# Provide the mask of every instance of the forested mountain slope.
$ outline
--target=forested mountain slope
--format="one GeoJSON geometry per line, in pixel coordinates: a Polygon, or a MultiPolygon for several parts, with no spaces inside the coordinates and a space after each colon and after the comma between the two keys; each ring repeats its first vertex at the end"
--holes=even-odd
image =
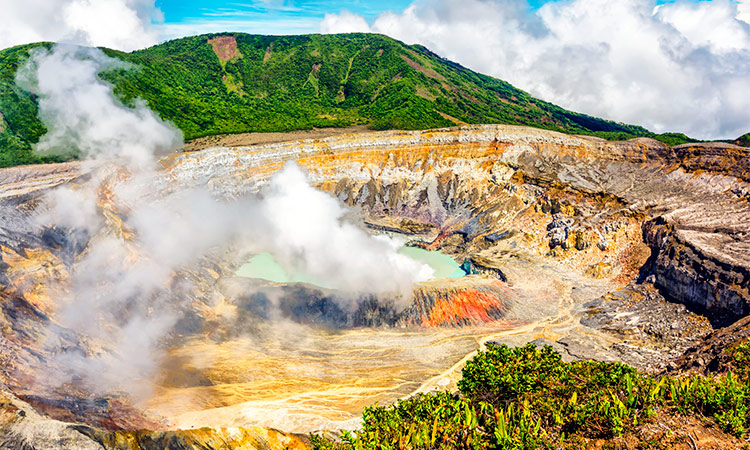
{"type": "MultiPolygon", "coordinates": [[[[234,33],[205,35],[178,39],[130,53],[104,49],[110,55],[131,63],[130,68],[102,73],[102,77],[115,85],[115,91],[126,103],[142,97],[154,111],[180,128],[187,139],[225,133],[284,131],[365,124],[375,129],[424,129],[468,123],[493,123],[526,125],[570,133],[595,135],[611,139],[625,139],[637,136],[655,137],[671,145],[686,142],[688,137],[677,134],[655,135],[642,127],[618,123],[572,112],[535,98],[503,81],[474,72],[443,58],[418,45],[408,45],[382,35],[366,34],[284,36],[264,36],[234,33]]],[[[41,43],[0,50],[0,167],[42,161],[29,150],[45,130],[37,115],[36,98],[15,85],[16,70],[27,59],[31,48],[51,44],[41,43]]]]}

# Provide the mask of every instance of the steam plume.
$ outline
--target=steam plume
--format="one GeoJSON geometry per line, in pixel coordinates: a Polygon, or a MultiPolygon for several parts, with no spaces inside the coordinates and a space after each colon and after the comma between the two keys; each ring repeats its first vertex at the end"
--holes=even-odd
{"type": "Polygon", "coordinates": [[[182,133],[172,125],[163,121],[150,110],[142,100],[136,100],[134,108],[127,108],[112,94],[112,86],[99,78],[98,74],[103,71],[129,67],[127,63],[108,57],[100,50],[69,45],[57,45],[52,53],[44,48],[35,50],[29,62],[18,74],[18,85],[39,95],[39,114],[48,130],[36,146],[35,151],[45,154],[68,154],[74,149],[79,150],[84,158],[101,160],[126,159],[126,164],[139,171],[153,166],[155,152],[164,152],[173,149],[182,144],[182,133]]]}
{"type": "Polygon", "coordinates": [[[372,236],[353,224],[342,219],[345,213],[338,200],[318,190],[311,188],[304,174],[295,163],[287,163],[286,167],[272,178],[268,191],[259,209],[264,233],[262,248],[274,255],[279,263],[290,272],[303,272],[331,287],[350,292],[364,292],[378,294],[397,292],[404,298],[409,298],[413,282],[432,278],[433,269],[396,252],[404,243],[384,236],[372,236]]]}

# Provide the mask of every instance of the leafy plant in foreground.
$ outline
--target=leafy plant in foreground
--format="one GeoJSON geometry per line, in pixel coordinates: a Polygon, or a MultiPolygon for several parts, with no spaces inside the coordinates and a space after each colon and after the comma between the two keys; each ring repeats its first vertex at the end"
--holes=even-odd
{"type": "Polygon", "coordinates": [[[588,361],[565,362],[551,347],[539,348],[532,344],[517,348],[490,346],[466,364],[459,385],[459,394],[442,393],[418,395],[390,406],[371,406],[364,411],[362,429],[344,435],[340,443],[314,436],[312,440],[314,449],[515,449],[555,448],[569,444],[579,449],[590,438],[612,438],[635,430],[659,414],[695,415],[714,419],[722,429],[737,436],[745,435],[749,425],[750,387],[747,376],[750,359],[750,343],[735,347],[732,354],[735,371],[719,376],[680,378],[665,376],[656,378],[619,363],[588,361]]]}

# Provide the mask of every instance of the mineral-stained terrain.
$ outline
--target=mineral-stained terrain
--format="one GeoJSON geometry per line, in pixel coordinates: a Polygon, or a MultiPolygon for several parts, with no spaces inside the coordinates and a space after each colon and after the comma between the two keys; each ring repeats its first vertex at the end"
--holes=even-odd
{"type": "MultiPolygon", "coordinates": [[[[66,284],[71,264],[85,251],[90,237],[69,229],[42,228],[34,218],[48,208],[45,192],[61,183],[84,184],[100,180],[82,163],[22,167],[0,170],[0,359],[0,448],[303,448],[306,438],[254,425],[270,426],[301,434],[355,416],[364,399],[387,402],[416,391],[454,388],[462,365],[461,356],[404,378],[403,387],[384,382],[332,400],[318,384],[303,392],[295,405],[317,413],[284,422],[285,404],[267,417],[242,414],[253,396],[264,397],[260,383],[244,394],[226,374],[252,370],[253,362],[229,357],[199,368],[184,363],[184,355],[237,341],[244,324],[265,316],[261,293],[273,288],[282,299],[280,313],[287,320],[362,333],[366,330],[464,333],[478,344],[471,348],[455,345],[466,354],[487,342],[551,344],[568,359],[587,358],[622,361],[649,371],[711,370],[722,348],[745,336],[746,321],[737,322],[750,312],[750,149],[730,144],[690,144],[673,147],[648,139],[616,142],[520,127],[492,125],[409,132],[373,132],[248,147],[214,148],[172,155],[161,161],[162,190],[177,186],[206,186],[226,200],[259,190],[285,161],[296,160],[317,187],[332,194],[357,212],[372,232],[403,235],[411,245],[440,250],[461,262],[469,275],[456,280],[433,280],[415,285],[412,304],[401,311],[366,298],[347,311],[331,299],[337,294],[307,285],[274,286],[233,276],[244,255],[237,249],[220,249],[178,275],[195,281],[182,319],[164,344],[167,351],[153,397],[144,404],[118,392],[92,394],[74,383],[47,385],[44,374],[60,363],[45,344],[51,328],[70,347],[88,355],[98,344],[56,326],[57,305],[50,284],[66,284]],[[176,401],[185,390],[208,400],[188,406],[176,401]],[[719,329],[732,323],[731,333],[719,329]],[[222,402],[210,400],[223,392],[222,402]]],[[[128,238],[120,227],[124,212],[115,210],[102,193],[98,212],[105,217],[113,235],[128,238]]],[[[276,377],[289,382],[281,389],[268,382],[269,394],[293,388],[296,367],[276,377]]],[[[273,398],[267,398],[268,408],[279,406],[273,398]]]]}

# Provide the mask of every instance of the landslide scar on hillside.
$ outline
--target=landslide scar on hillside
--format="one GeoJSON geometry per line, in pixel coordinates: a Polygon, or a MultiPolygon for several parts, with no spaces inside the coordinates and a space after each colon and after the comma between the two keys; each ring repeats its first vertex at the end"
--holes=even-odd
{"type": "Polygon", "coordinates": [[[222,63],[223,64],[231,60],[242,58],[242,54],[238,51],[236,39],[234,36],[220,36],[207,40],[212,45],[214,52],[222,63]]]}

